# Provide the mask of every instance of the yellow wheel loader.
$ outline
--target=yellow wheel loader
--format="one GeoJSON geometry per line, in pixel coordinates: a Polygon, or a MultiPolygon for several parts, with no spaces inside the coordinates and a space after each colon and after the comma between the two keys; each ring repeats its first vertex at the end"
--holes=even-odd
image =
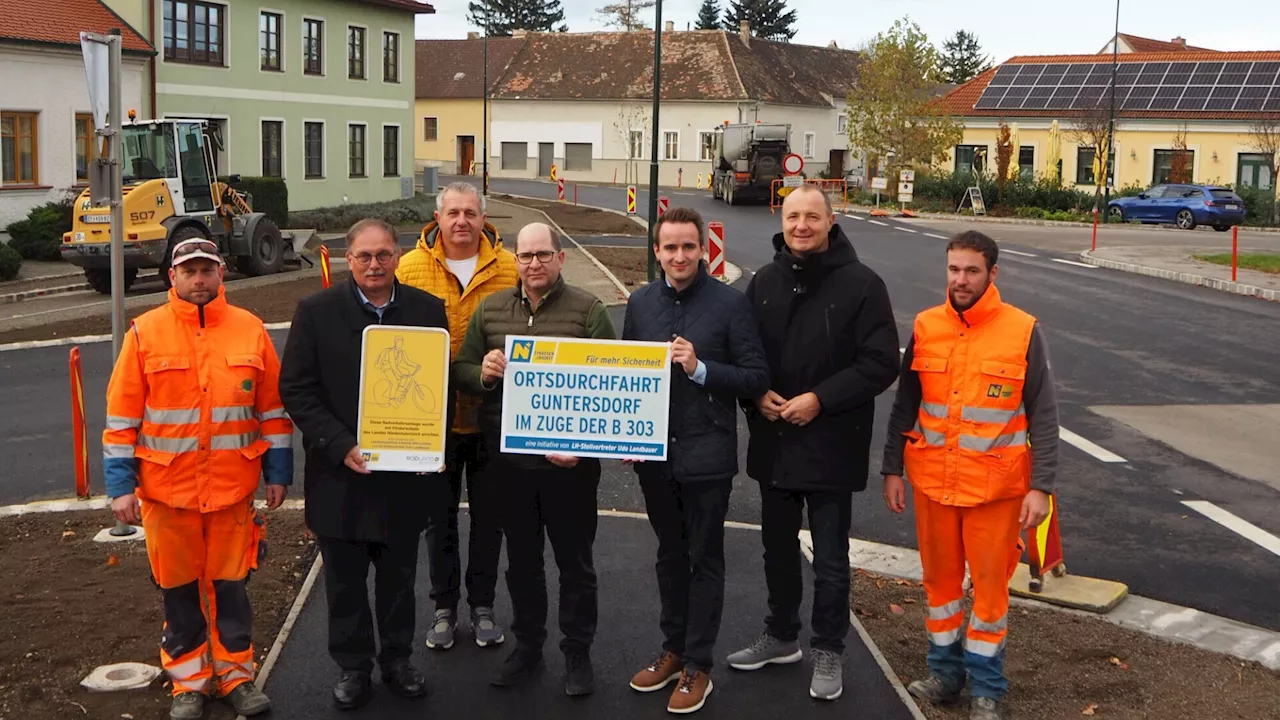
{"type": "MultiPolygon", "coordinates": [[[[204,121],[156,120],[127,123],[122,128],[122,149],[124,290],[131,286],[142,268],[157,268],[167,288],[170,249],[180,241],[201,236],[216,242],[237,271],[252,276],[279,273],[286,259],[296,259],[292,242],[287,242],[274,222],[252,209],[251,198],[215,178],[211,145],[204,121]]],[[[60,252],[64,260],[83,269],[90,285],[101,293],[110,294],[110,207],[94,207],[87,189],[76,200],[72,231],[64,234],[60,252]]]]}

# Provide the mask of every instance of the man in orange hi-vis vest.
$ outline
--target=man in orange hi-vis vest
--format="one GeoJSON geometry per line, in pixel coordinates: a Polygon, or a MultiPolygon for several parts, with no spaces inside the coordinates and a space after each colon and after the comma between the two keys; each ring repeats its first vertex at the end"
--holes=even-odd
{"type": "Polygon", "coordinates": [[[1020,531],[1040,524],[1047,514],[1058,465],[1058,410],[1046,341],[1034,317],[1002,301],[996,285],[998,249],[993,239],[971,230],[953,237],[947,247],[948,302],[918,314],[904,353],[898,390],[889,423],[882,467],[885,503],[899,515],[907,508],[903,471],[913,487],[917,533],[928,605],[928,678],[910,683],[910,694],[933,703],[954,702],[969,679],[971,720],[1000,720],[1000,703],[1009,686],[1003,670],[1009,601],[1008,584],[1021,554],[1020,531]],[[967,630],[962,637],[965,564],[971,573],[974,599],[967,630]]]}
{"type": "Polygon", "coordinates": [[[172,720],[202,718],[207,695],[224,696],[237,712],[250,717],[270,710],[270,701],[252,682],[255,669],[251,637],[251,611],[245,585],[250,571],[256,568],[264,527],[252,504],[262,476],[266,475],[268,508],[275,510],[284,500],[293,475],[292,425],[278,394],[279,362],[271,340],[257,316],[228,304],[221,284],[226,267],[214,243],[198,237],[177,243],[171,255],[169,302],[138,317],[126,335],[107,390],[107,420],[103,437],[104,475],[114,514],[122,523],[142,522],[154,581],[162,588],[165,623],[161,643],[161,661],[173,684],[172,720]]]}

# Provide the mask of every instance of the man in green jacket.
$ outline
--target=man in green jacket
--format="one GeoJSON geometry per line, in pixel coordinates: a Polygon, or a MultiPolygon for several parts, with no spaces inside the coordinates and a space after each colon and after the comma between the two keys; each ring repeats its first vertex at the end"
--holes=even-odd
{"type": "MultiPolygon", "coordinates": [[[[547,592],[543,562],[544,534],[550,537],[559,572],[560,647],[566,658],[565,692],[572,696],[591,694],[595,686],[589,651],[597,627],[597,587],[592,551],[597,525],[597,489],[601,472],[599,460],[559,454],[542,456],[497,452],[486,471],[501,499],[501,522],[507,539],[508,567],[506,576],[514,617],[510,627],[517,645],[491,678],[493,686],[515,686],[535,676],[542,668],[542,650],[546,640],[547,592]]],[[[502,385],[506,364],[505,349],[508,335],[616,339],[614,326],[603,303],[591,293],[566,284],[560,274],[566,257],[557,234],[545,223],[533,223],[521,229],[514,246],[520,281],[516,288],[497,291],[483,300],[471,318],[463,345],[452,369],[455,384],[464,391],[482,397],[480,427],[489,448],[501,448],[502,385]]]]}

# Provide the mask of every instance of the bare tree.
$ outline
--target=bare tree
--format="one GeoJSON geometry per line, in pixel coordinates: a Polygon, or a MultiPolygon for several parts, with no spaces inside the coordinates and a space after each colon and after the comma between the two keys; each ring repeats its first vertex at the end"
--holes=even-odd
{"type": "MultiPolygon", "coordinates": [[[[1064,130],[1065,137],[1080,146],[1094,148],[1095,155],[1106,144],[1109,148],[1108,135],[1111,120],[1108,109],[1105,105],[1099,103],[1085,110],[1071,121],[1064,130]]],[[[1100,206],[1101,189],[1106,182],[1105,178],[1094,178],[1095,192],[1095,208],[1100,206]]],[[[1108,156],[1102,159],[1104,170],[1104,176],[1109,176],[1114,171],[1107,166],[1108,156]]]]}
{"type": "Polygon", "coordinates": [[[997,138],[997,150],[996,179],[1000,199],[1003,200],[1009,167],[1013,152],[1011,144],[1011,131],[1008,125],[1001,118],[997,138]]]}
{"type": "Polygon", "coordinates": [[[1280,191],[1280,182],[1277,178],[1277,161],[1280,154],[1280,119],[1266,118],[1255,121],[1250,129],[1251,147],[1264,156],[1269,173],[1271,184],[1271,224],[1280,224],[1280,202],[1277,202],[1277,191],[1280,191]]]}
{"type": "Polygon", "coordinates": [[[630,103],[625,101],[620,105],[617,118],[614,123],[615,132],[624,151],[625,164],[624,183],[638,182],[639,173],[638,164],[646,159],[644,152],[644,133],[650,127],[649,112],[643,103],[630,103]],[[633,137],[638,132],[640,136],[640,143],[634,143],[633,137]]]}
{"type": "Polygon", "coordinates": [[[1173,153],[1170,166],[1169,182],[1183,184],[1192,182],[1192,157],[1187,144],[1187,126],[1184,122],[1179,127],[1173,138],[1172,145],[1173,153]]]}
{"type": "Polygon", "coordinates": [[[641,16],[641,12],[655,7],[657,0],[616,0],[595,11],[601,18],[605,26],[619,29],[626,32],[634,32],[647,29],[648,25],[645,19],[641,16]]]}

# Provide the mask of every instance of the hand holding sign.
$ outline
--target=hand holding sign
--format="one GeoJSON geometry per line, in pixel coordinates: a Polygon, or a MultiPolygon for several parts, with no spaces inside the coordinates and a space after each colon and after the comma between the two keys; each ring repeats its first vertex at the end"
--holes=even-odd
{"type": "Polygon", "coordinates": [[[691,342],[678,335],[672,343],[672,361],[682,367],[687,375],[692,376],[697,368],[698,361],[694,347],[691,342]]]}
{"type": "Polygon", "coordinates": [[[504,377],[506,365],[506,358],[504,352],[500,349],[494,349],[485,356],[482,363],[482,381],[487,385],[492,385],[498,380],[504,377]]]}

